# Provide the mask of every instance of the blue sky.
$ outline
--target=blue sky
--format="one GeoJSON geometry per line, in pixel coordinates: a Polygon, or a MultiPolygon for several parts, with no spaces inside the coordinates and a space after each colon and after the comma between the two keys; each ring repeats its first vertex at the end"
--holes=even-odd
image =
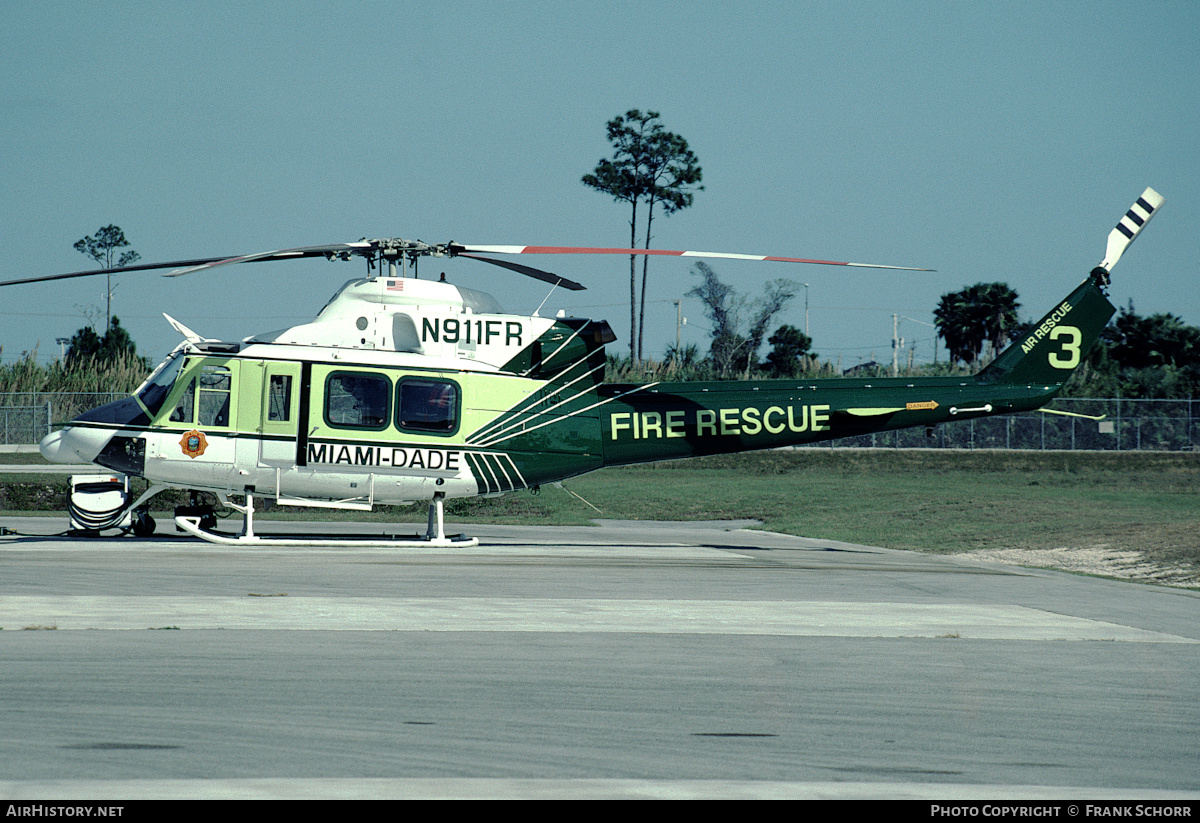
{"type": "MultiPolygon", "coordinates": [[[[0,11],[6,41],[0,55],[3,280],[90,268],[72,243],[108,224],[120,225],[145,263],[389,236],[470,243],[623,246],[628,238],[628,211],[579,182],[609,152],[604,123],[630,108],[658,110],[666,127],[687,139],[704,169],[704,188],[691,208],[655,222],[655,247],[755,253],[928,267],[934,274],[754,263],[713,263],[721,277],[752,297],[775,277],[807,283],[814,349],[844,366],[890,358],[893,312],[918,361],[933,359],[931,315],[941,294],[978,282],[1005,281],[1019,293],[1025,318],[1042,315],[1102,259],[1107,233],[1147,184],[1165,195],[1167,205],[1114,271],[1113,301],[1144,313],[1171,312],[1200,325],[1200,5],[1193,2],[704,2],[488,3],[288,2],[11,2],[0,11]]],[[[206,336],[232,339],[309,320],[343,281],[363,274],[363,263],[301,262],[238,266],[178,279],[147,273],[118,277],[113,307],[144,353],[160,359],[179,339],[160,315],[165,311],[206,336]]],[[[43,360],[105,303],[103,278],[13,287],[0,291],[0,345],[5,363],[36,347],[43,360]]],[[[628,260],[606,257],[533,260],[588,285],[586,293],[555,292],[545,310],[609,319],[627,352],[628,260]]],[[[510,312],[530,313],[547,295],[543,285],[490,266],[458,260],[426,262],[421,271],[495,294],[510,312]]],[[[675,300],[697,282],[686,260],[652,260],[647,345],[653,356],[675,342],[675,300]]],[[[707,346],[700,304],[686,300],[684,342],[707,346]]],[[[804,326],[804,290],[781,320],[804,326]]]]}

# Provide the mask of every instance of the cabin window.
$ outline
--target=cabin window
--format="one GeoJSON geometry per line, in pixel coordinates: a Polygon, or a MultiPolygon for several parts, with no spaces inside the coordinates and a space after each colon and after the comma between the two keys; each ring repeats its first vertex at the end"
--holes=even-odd
{"type": "Polygon", "coordinates": [[[441,433],[453,433],[458,427],[459,389],[456,383],[441,380],[408,378],[401,381],[397,388],[397,426],[402,429],[441,433]]]}
{"type": "Polygon", "coordinates": [[[287,422],[290,418],[292,379],[292,375],[283,375],[273,374],[269,376],[268,393],[268,421],[275,422],[287,422]]]}
{"type": "Polygon", "coordinates": [[[327,377],[325,389],[325,420],[331,426],[341,428],[383,429],[387,427],[389,416],[390,381],[382,375],[366,373],[336,372],[327,377]]]}

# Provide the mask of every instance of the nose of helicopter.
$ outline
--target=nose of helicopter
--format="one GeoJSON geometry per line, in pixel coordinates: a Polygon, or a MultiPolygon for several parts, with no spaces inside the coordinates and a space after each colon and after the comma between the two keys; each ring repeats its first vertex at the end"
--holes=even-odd
{"type": "Polygon", "coordinates": [[[87,428],[69,426],[44,437],[39,444],[39,451],[46,459],[56,463],[93,463],[110,439],[110,432],[87,428]]]}
{"type": "Polygon", "coordinates": [[[128,397],[82,413],[61,430],[47,435],[39,445],[39,450],[46,459],[60,463],[93,463],[128,474],[141,475],[144,468],[145,441],[132,432],[124,433],[126,426],[145,427],[150,421],[145,410],[134,397],[128,397]]]}

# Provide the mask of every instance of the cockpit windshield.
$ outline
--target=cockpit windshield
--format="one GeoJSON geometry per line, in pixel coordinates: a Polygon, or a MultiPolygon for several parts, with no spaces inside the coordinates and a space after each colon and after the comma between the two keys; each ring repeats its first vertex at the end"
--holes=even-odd
{"type": "Polygon", "coordinates": [[[142,385],[135,394],[149,412],[151,417],[155,416],[161,408],[185,360],[182,345],[168,356],[142,385]]]}

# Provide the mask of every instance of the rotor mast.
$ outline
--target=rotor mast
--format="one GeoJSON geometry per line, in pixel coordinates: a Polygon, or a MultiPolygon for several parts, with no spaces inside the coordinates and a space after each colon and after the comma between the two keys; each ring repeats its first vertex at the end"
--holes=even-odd
{"type": "MultiPolygon", "coordinates": [[[[387,264],[387,276],[391,278],[409,276],[404,272],[405,268],[410,269],[412,278],[418,278],[418,259],[423,256],[453,256],[448,244],[430,244],[417,240],[408,240],[401,238],[386,238],[360,241],[364,248],[360,251],[350,252],[363,254],[368,260],[369,280],[384,274],[382,264],[385,260],[387,264]],[[378,273],[374,273],[376,260],[380,262],[378,273]]],[[[329,255],[331,259],[339,255],[329,255]]]]}

